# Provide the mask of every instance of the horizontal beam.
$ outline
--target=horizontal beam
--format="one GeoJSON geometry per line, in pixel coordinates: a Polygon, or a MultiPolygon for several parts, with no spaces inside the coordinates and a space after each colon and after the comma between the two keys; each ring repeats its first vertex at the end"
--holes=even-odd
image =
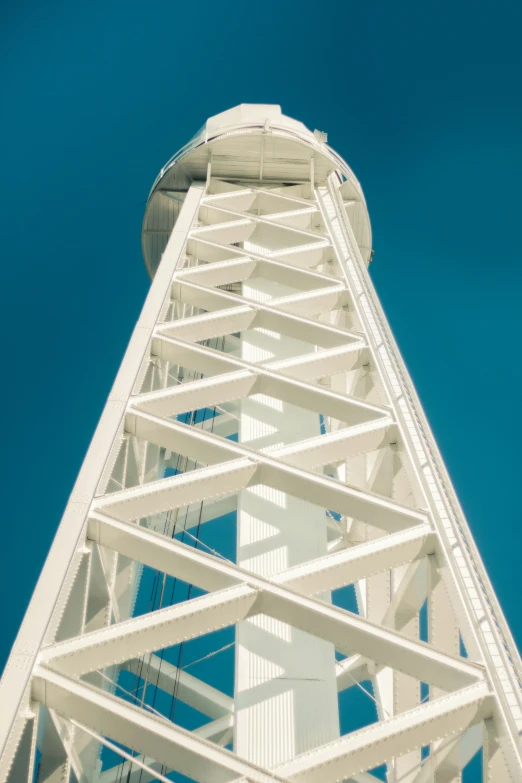
{"type": "Polygon", "coordinates": [[[270,452],[272,456],[291,465],[307,470],[311,470],[348,459],[353,456],[379,449],[397,441],[398,435],[397,429],[391,417],[386,416],[379,419],[329,432],[291,444],[270,452]]]}
{"type": "MultiPolygon", "coordinates": [[[[247,188],[239,188],[235,189],[209,195],[205,195],[201,202],[203,204],[214,204],[223,201],[226,207],[227,204],[237,207],[235,211],[242,213],[252,207],[258,198],[264,209],[270,209],[269,205],[277,204],[276,212],[282,211],[283,205],[295,207],[308,207],[311,203],[310,201],[293,195],[285,195],[260,187],[251,185],[247,188]],[[238,202],[244,205],[241,209],[237,205],[238,202]]],[[[232,209],[229,205],[228,209],[232,209]]]]}
{"type": "Polygon", "coordinates": [[[332,284],[332,277],[308,270],[300,269],[273,259],[242,251],[237,252],[237,248],[230,248],[237,254],[225,260],[201,264],[193,267],[185,267],[174,273],[173,280],[185,280],[195,282],[201,285],[213,287],[246,280],[252,277],[266,277],[276,282],[289,285],[300,290],[309,290],[321,288],[329,288],[332,284]]]}
{"type": "Polygon", "coordinates": [[[237,492],[250,484],[254,478],[259,466],[250,459],[238,459],[221,465],[214,465],[208,468],[203,468],[116,492],[96,498],[92,505],[92,510],[101,510],[118,519],[129,521],[210,500],[237,492]]]}
{"type": "Polygon", "coordinates": [[[210,408],[230,401],[242,399],[253,393],[259,377],[255,371],[248,369],[240,369],[234,372],[228,372],[222,375],[207,377],[159,390],[134,395],[131,399],[131,404],[140,409],[161,416],[171,416],[199,409],[210,408]]]}
{"type": "Polygon", "coordinates": [[[174,274],[173,279],[174,283],[180,280],[191,282],[191,281],[207,287],[215,287],[243,281],[249,279],[257,269],[261,262],[247,255],[242,254],[231,258],[220,261],[205,263],[190,267],[185,267],[179,270],[174,274]]]}
{"type": "Polygon", "coordinates": [[[121,622],[99,630],[44,648],[41,653],[40,663],[49,662],[65,674],[79,675],[134,658],[155,650],[160,650],[234,624],[245,619],[252,613],[259,592],[245,583],[228,589],[222,590],[121,622]]]}
{"type": "Polygon", "coordinates": [[[342,587],[382,572],[419,559],[435,551],[437,539],[430,525],[426,523],[410,529],[371,540],[326,556],[296,566],[273,578],[277,584],[288,586],[297,591],[307,595],[314,595],[342,587]]]}
{"type": "Polygon", "coordinates": [[[413,749],[422,747],[449,735],[461,733],[471,726],[491,716],[493,709],[493,699],[485,682],[481,682],[401,714],[396,717],[368,726],[320,748],[304,754],[276,768],[275,772],[296,783],[334,783],[380,765],[413,749]]]}
{"type": "Polygon", "coordinates": [[[162,534],[151,531],[144,527],[115,520],[99,513],[90,513],[87,534],[89,539],[108,549],[112,550],[163,573],[173,576],[207,591],[219,591],[246,584],[252,575],[229,561],[219,558],[162,534]]]}
{"type": "Polygon", "coordinates": [[[255,308],[248,305],[240,305],[240,306],[217,310],[176,320],[172,322],[165,322],[158,327],[162,333],[174,338],[196,342],[202,340],[207,340],[255,328],[256,313],[255,308]]]}
{"type": "Polygon", "coordinates": [[[293,295],[270,300],[274,307],[288,313],[302,316],[311,317],[336,310],[348,304],[349,302],[349,296],[346,290],[340,283],[329,287],[302,293],[299,297],[293,295]]]}
{"type": "Polygon", "coordinates": [[[337,650],[347,655],[351,655],[356,652],[379,664],[385,665],[447,691],[453,690],[483,678],[483,668],[464,659],[440,652],[428,644],[411,639],[393,630],[384,628],[364,618],[320,601],[272,585],[269,589],[261,590],[255,611],[265,614],[306,632],[331,642],[337,650]]]}
{"type": "Polygon", "coordinates": [[[271,223],[287,225],[296,228],[306,229],[310,227],[314,216],[320,215],[319,208],[315,205],[309,207],[293,210],[282,211],[264,215],[265,219],[271,223]]]}
{"type": "Polygon", "coordinates": [[[259,474],[255,479],[256,482],[293,495],[316,505],[344,516],[350,516],[389,532],[393,532],[425,522],[427,515],[380,496],[351,487],[336,479],[301,469],[274,459],[268,459],[264,454],[259,474]]]}
{"type": "Polygon", "coordinates": [[[221,243],[225,246],[249,240],[256,227],[250,216],[243,216],[238,219],[225,222],[202,226],[199,226],[191,231],[189,237],[189,243],[201,237],[210,237],[216,242],[221,243]]]}
{"type": "Polygon", "coordinates": [[[292,259],[300,266],[309,267],[325,261],[331,257],[332,247],[329,240],[325,239],[324,241],[286,248],[268,253],[270,257],[279,259],[283,258],[287,260],[292,259]]]}
{"type": "Polygon", "coordinates": [[[97,732],[114,740],[125,746],[134,748],[146,755],[200,783],[205,783],[209,780],[224,783],[244,777],[253,783],[284,783],[281,778],[241,759],[234,754],[179,727],[92,686],[41,666],[37,666],[33,677],[33,696],[36,700],[65,717],[96,728],[97,732]]]}

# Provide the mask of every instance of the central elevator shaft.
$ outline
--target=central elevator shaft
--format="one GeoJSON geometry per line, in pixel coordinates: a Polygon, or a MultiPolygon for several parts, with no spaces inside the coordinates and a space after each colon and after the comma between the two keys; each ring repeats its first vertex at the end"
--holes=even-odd
{"type": "MultiPolygon", "coordinates": [[[[263,767],[273,768],[307,751],[339,737],[339,727],[334,648],[332,644],[267,616],[259,615],[238,624],[236,640],[235,728],[234,750],[241,756],[263,767]]],[[[239,492],[237,518],[237,563],[242,567],[263,576],[271,577],[291,567],[325,555],[327,551],[326,517],[325,509],[269,487],[258,485],[239,492]]],[[[239,441],[245,445],[268,450],[320,435],[321,425],[319,414],[259,393],[243,400],[240,405],[239,441]]],[[[240,358],[253,363],[266,363],[313,352],[313,345],[263,328],[241,333],[240,358]]],[[[243,283],[243,296],[259,301],[295,293],[295,289],[258,278],[243,283]]],[[[255,251],[262,254],[265,250],[256,245],[255,251]]]]}

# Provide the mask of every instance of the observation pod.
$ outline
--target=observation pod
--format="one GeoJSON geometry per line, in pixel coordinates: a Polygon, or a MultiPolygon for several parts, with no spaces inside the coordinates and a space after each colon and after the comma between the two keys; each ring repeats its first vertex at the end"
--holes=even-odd
{"type": "Polygon", "coordinates": [[[372,231],[361,186],[347,165],[327,144],[325,133],[312,132],[271,105],[242,105],[209,119],[201,131],[161,170],[148,199],[142,231],[143,256],[153,282],[0,683],[0,783],[145,783],[150,780],[207,783],[339,783],[458,783],[469,763],[481,768],[483,783],[522,782],[520,736],[522,721],[521,662],[369,276],[372,231]]]}
{"type": "MultiPolygon", "coordinates": [[[[148,272],[153,278],[190,186],[195,181],[205,182],[210,175],[213,180],[246,183],[255,188],[295,185],[301,187],[299,192],[307,199],[311,199],[311,187],[326,183],[328,176],[334,174],[342,184],[341,191],[359,249],[364,261],[369,262],[371,251],[371,227],[362,188],[350,168],[326,143],[326,134],[316,131],[312,133],[302,123],[283,115],[279,106],[243,104],[209,119],[198,133],[162,169],[153,185],[147,204],[143,225],[142,250],[148,272]]],[[[267,214],[271,207],[261,203],[258,207],[260,214],[267,214]]]]}

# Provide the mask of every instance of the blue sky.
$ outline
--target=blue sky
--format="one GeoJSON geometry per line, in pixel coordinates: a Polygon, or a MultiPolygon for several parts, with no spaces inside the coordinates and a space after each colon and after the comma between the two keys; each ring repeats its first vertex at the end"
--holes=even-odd
{"type": "Polygon", "coordinates": [[[519,37],[522,5],[511,2],[429,2],[373,3],[296,0],[183,4],[163,0],[78,3],[10,1],[0,11],[1,202],[2,274],[0,333],[3,345],[2,422],[2,546],[0,550],[0,593],[3,597],[0,664],[5,661],[148,288],[140,247],[141,221],[148,190],[162,164],[213,114],[242,102],[280,103],[285,113],[329,133],[329,141],[354,169],[366,193],[374,232],[373,278],[435,433],[517,643],[522,645],[522,615],[517,587],[522,540],[519,489],[522,384],[520,299],[521,295],[522,59],[519,37]]]}

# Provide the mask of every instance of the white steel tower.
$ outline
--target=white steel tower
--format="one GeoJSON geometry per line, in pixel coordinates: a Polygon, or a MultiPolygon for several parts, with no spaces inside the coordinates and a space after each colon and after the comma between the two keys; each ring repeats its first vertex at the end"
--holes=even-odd
{"type": "Polygon", "coordinates": [[[150,194],[143,226],[143,250],[152,285],[0,683],[0,783],[145,783],[150,780],[208,783],[376,783],[457,783],[466,764],[481,750],[483,783],[522,783],[522,700],[520,659],[370,280],[371,230],[362,190],[350,169],[326,143],[325,134],[310,131],[272,105],[242,105],[215,117],[162,169],[150,194]]]}

